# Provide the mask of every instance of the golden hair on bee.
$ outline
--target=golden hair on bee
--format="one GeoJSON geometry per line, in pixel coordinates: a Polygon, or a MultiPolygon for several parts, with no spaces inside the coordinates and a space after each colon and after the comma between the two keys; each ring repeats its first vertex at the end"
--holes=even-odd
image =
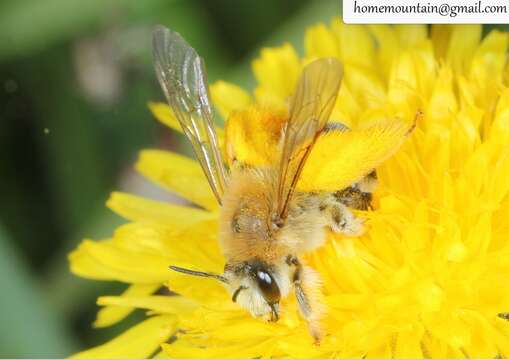
{"type": "Polygon", "coordinates": [[[230,167],[236,162],[244,165],[257,166],[262,166],[276,163],[277,159],[281,136],[282,129],[288,118],[288,112],[285,110],[277,109],[269,105],[257,105],[250,106],[246,109],[234,111],[227,120],[225,127],[226,161],[230,167]]]}
{"type": "Polygon", "coordinates": [[[360,236],[364,231],[363,220],[353,215],[351,209],[366,210],[371,207],[371,195],[377,183],[374,168],[395,151],[410,132],[411,125],[396,121],[386,121],[353,130],[338,122],[328,122],[335,104],[343,76],[343,65],[335,58],[317,59],[304,67],[286,111],[254,106],[235,113],[227,120],[225,132],[225,160],[222,155],[213,122],[203,61],[189,44],[177,33],[160,26],[155,29],[153,37],[154,61],[157,76],[169,104],[193,148],[221,208],[219,238],[226,261],[223,275],[171,266],[172,270],[191,275],[212,278],[223,283],[234,301],[255,316],[271,321],[279,320],[281,300],[293,293],[297,301],[301,315],[307,322],[311,334],[317,343],[325,335],[320,320],[326,315],[319,274],[302,261],[302,255],[319,247],[324,243],[328,230],[348,236],[360,236]]]}

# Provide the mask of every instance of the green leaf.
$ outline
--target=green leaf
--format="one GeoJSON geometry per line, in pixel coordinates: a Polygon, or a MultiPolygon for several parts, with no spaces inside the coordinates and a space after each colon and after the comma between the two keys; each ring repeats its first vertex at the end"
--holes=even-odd
{"type": "Polygon", "coordinates": [[[72,341],[69,337],[67,329],[63,328],[61,319],[55,314],[51,312],[44,300],[40,287],[28,271],[26,265],[12,246],[14,240],[8,237],[7,233],[0,227],[0,283],[2,287],[2,294],[0,298],[0,354],[0,358],[60,358],[68,355],[75,347],[72,341]]]}
{"type": "Polygon", "coordinates": [[[35,1],[21,0],[17,1],[4,2],[0,7],[0,58],[11,58],[15,56],[22,56],[44,48],[63,38],[69,38],[89,27],[95,23],[115,5],[118,1],[89,0],[85,1],[73,0],[39,0],[35,1]]]}

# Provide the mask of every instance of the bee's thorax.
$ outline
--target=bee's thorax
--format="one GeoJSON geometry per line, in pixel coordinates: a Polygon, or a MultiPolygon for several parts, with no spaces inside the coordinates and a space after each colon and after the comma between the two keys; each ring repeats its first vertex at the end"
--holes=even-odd
{"type": "Polygon", "coordinates": [[[320,196],[313,194],[295,194],[290,204],[287,218],[283,219],[279,218],[276,206],[276,169],[267,168],[244,168],[235,170],[232,174],[228,189],[223,199],[223,206],[220,221],[220,238],[225,256],[228,261],[238,262],[247,261],[254,258],[262,259],[270,263],[278,261],[291,253],[298,253],[314,248],[323,242],[325,225],[319,210],[320,196]]]}

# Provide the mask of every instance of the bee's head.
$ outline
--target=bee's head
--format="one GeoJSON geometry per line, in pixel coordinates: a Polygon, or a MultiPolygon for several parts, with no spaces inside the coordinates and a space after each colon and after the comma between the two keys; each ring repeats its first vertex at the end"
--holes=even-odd
{"type": "Polygon", "coordinates": [[[224,275],[229,281],[229,287],[232,294],[232,300],[240,305],[250,311],[253,316],[266,318],[272,321],[277,321],[279,317],[279,303],[282,297],[287,295],[290,286],[289,277],[286,273],[286,267],[283,262],[282,264],[269,264],[256,258],[248,261],[244,261],[239,263],[226,265],[224,275]]]}
{"type": "Polygon", "coordinates": [[[284,261],[279,264],[269,264],[254,258],[253,260],[240,262],[233,264],[226,264],[224,274],[220,275],[188,270],[172,266],[171,269],[193,275],[212,277],[217,279],[224,283],[229,290],[232,296],[232,301],[237,303],[242,307],[246,309],[255,317],[261,317],[271,321],[277,321],[279,317],[279,301],[288,294],[290,287],[290,278],[287,271],[288,267],[284,261]]]}

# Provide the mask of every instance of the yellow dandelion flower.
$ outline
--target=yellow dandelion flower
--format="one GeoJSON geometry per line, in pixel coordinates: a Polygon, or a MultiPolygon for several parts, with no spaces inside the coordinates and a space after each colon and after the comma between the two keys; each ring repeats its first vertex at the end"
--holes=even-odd
{"type": "MultiPolygon", "coordinates": [[[[410,122],[419,108],[424,114],[411,136],[397,153],[377,169],[380,183],[374,198],[374,210],[365,212],[367,232],[355,239],[331,233],[325,245],[306,256],[309,265],[319,272],[323,282],[323,294],[328,310],[323,322],[327,333],[319,347],[314,344],[291,296],[285,299],[284,311],[276,324],[254,318],[234,303],[218,281],[187,276],[168,270],[170,264],[222,273],[225,260],[218,244],[218,206],[198,163],[179,154],[157,150],[143,150],[136,167],[147,178],[199,206],[190,207],[158,202],[123,193],[114,193],[106,205],[130,221],[116,230],[111,238],[99,241],[85,240],[70,256],[71,270],[77,275],[98,280],[117,280],[130,285],[122,295],[101,297],[95,326],[104,327],[119,322],[135,309],[147,309],[147,319],[104,345],[81,352],[74,357],[146,357],[156,354],[162,357],[240,358],[275,357],[387,357],[406,358],[429,357],[466,357],[489,358],[509,356],[509,297],[509,114],[509,67],[507,63],[508,34],[494,30],[482,38],[480,25],[440,26],[368,26],[346,25],[335,19],[329,27],[321,23],[308,29],[305,36],[305,55],[301,58],[291,45],[265,49],[252,65],[258,84],[252,95],[233,84],[219,82],[211,86],[211,98],[226,119],[258,102],[284,109],[303,66],[318,57],[335,56],[344,64],[345,78],[331,117],[353,128],[366,126],[381,118],[397,118],[410,122]],[[179,296],[154,295],[161,286],[167,286],[179,296]]],[[[171,128],[181,131],[169,107],[155,102],[149,106],[156,117],[171,128]]],[[[226,134],[219,130],[220,140],[238,147],[228,135],[228,124],[226,134]]],[[[252,131],[263,131],[261,124],[250,124],[252,131]]]]}

